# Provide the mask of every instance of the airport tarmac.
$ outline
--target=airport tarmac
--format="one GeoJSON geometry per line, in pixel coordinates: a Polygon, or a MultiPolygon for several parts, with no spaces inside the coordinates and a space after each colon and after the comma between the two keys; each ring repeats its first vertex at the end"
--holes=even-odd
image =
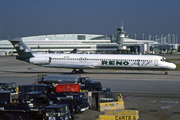
{"type": "MultiPolygon", "coordinates": [[[[122,70],[124,71],[118,70],[119,71],[111,70],[85,70],[85,73],[80,75],[89,77],[93,80],[102,82],[103,87],[110,87],[112,91],[117,91],[122,93],[125,104],[125,109],[132,110],[138,110],[139,112],[140,120],[179,120],[180,118],[180,78],[179,80],[180,75],[180,71],[169,71],[169,75],[164,75],[164,73],[160,71],[129,71],[122,70]]],[[[49,68],[40,67],[21,61],[16,60],[14,56],[2,56],[0,59],[0,82],[16,82],[16,84],[31,84],[35,82],[35,80],[39,74],[68,74],[73,70],[69,69],[49,68]]],[[[98,115],[104,113],[97,111],[93,110],[89,110],[82,113],[76,115],[78,120],[85,120],[83,119],[90,120],[97,119],[98,115]]]]}

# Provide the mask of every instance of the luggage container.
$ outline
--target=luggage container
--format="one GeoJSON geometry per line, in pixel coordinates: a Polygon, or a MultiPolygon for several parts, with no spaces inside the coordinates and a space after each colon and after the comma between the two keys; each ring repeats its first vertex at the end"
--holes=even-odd
{"type": "Polygon", "coordinates": [[[12,102],[11,92],[6,90],[7,91],[0,91],[0,104],[7,104],[12,102]]]}
{"type": "Polygon", "coordinates": [[[122,110],[124,109],[124,101],[119,101],[117,102],[113,102],[103,103],[99,103],[99,111],[101,111],[101,112],[105,110],[115,110],[119,109],[122,110]]]}
{"type": "Polygon", "coordinates": [[[19,85],[18,88],[19,86],[19,91],[18,96],[19,94],[19,100],[23,100],[26,93],[31,92],[41,92],[44,96],[46,94],[48,89],[53,86],[49,86],[44,84],[32,84],[30,85],[19,85]]]}
{"type": "Polygon", "coordinates": [[[95,91],[90,91],[92,92],[88,92],[88,101],[90,108],[94,108],[98,110],[99,110],[99,105],[100,103],[111,102],[118,102],[122,97],[120,93],[118,92],[109,92],[95,91]]]}
{"type": "Polygon", "coordinates": [[[114,102],[107,102],[99,103],[99,109],[100,111],[109,110],[113,110],[122,109],[120,110],[124,109],[124,102],[122,98],[122,96],[120,93],[119,95],[118,98],[119,96],[118,101],[114,102]]]}
{"type": "Polygon", "coordinates": [[[118,101],[119,100],[119,96],[120,98],[121,96],[119,92],[100,92],[98,95],[99,99],[99,103],[107,102],[111,102],[118,101]]]}

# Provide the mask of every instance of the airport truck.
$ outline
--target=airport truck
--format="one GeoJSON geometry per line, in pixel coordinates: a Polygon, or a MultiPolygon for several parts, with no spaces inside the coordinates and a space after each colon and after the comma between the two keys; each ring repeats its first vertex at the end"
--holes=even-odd
{"type": "Polygon", "coordinates": [[[61,105],[62,106],[63,104],[67,104],[68,105],[68,109],[66,108],[67,109],[66,112],[69,111],[70,111],[71,115],[70,113],[72,119],[76,118],[75,117],[74,101],[73,103],[74,99],[73,98],[63,97],[58,97],[56,96],[58,95],[54,96],[50,94],[43,95],[42,92],[29,92],[25,94],[25,97],[23,101],[22,102],[28,103],[29,107],[31,107],[31,110],[35,109],[35,110],[39,109],[39,106],[45,106],[45,108],[47,108],[46,106],[52,105],[51,107],[51,109],[53,105],[59,105],[57,106],[61,105]]]}
{"type": "Polygon", "coordinates": [[[0,83],[0,91],[7,90],[11,91],[12,94],[15,94],[16,92],[16,83],[14,82],[6,82],[4,83],[0,83]]]}
{"type": "Polygon", "coordinates": [[[60,101],[59,102],[59,103],[63,103],[68,100],[65,99],[68,99],[68,98],[73,100],[73,107],[75,112],[78,113],[84,112],[85,110],[89,109],[89,106],[87,98],[85,93],[84,92],[74,93],[64,92],[62,93],[48,94],[48,98],[55,98],[60,101]],[[64,99],[62,99],[63,97],[64,99]]]}
{"type": "Polygon", "coordinates": [[[55,105],[47,106],[45,108],[44,116],[45,120],[71,120],[71,114],[69,110],[69,108],[67,104],[63,104],[57,105],[53,104],[55,105]]]}
{"type": "Polygon", "coordinates": [[[12,104],[3,104],[5,105],[0,104],[0,119],[7,120],[33,120],[44,120],[42,119],[49,120],[53,119],[56,120],[71,120],[71,114],[69,110],[69,106],[67,104],[51,105],[44,106],[38,109],[31,109],[28,105],[27,103],[18,103],[14,104],[14,103],[12,104]]]}
{"type": "Polygon", "coordinates": [[[89,77],[83,77],[79,75],[68,75],[52,74],[48,74],[46,75],[38,75],[38,78],[35,83],[40,84],[50,84],[54,83],[58,84],[69,83],[73,83],[80,84],[81,86],[81,90],[94,91],[110,91],[110,88],[102,88],[102,86],[101,82],[91,80],[89,77]]]}
{"type": "MultiPolygon", "coordinates": [[[[69,83],[71,84],[41,84],[23,85],[19,85],[19,96],[18,100],[23,103],[26,102],[33,103],[34,106],[39,103],[42,104],[43,102],[43,104],[47,102],[52,100],[52,101],[57,98],[61,97],[72,98],[73,103],[72,107],[74,108],[70,108],[71,113],[73,113],[72,111],[78,112],[76,113],[82,112],[88,109],[89,108],[87,100],[87,96],[85,92],[80,92],[80,86],[79,84],[75,84],[69,83]]],[[[53,102],[52,104],[57,104],[57,102],[53,102]]]]}
{"type": "Polygon", "coordinates": [[[97,81],[93,81],[88,77],[83,77],[79,75],[66,75],[52,74],[49,74],[45,75],[39,75],[37,81],[36,79],[36,83],[41,84],[47,84],[45,85],[51,84],[58,85],[66,83],[73,83],[80,84],[81,86],[81,91],[85,92],[86,95],[88,99],[88,103],[90,108],[94,108],[98,109],[98,105],[99,103],[108,102],[112,102],[117,101],[120,95],[119,92],[114,92],[110,91],[110,88],[102,88],[102,84],[101,83],[97,81]]]}
{"type": "Polygon", "coordinates": [[[0,119],[7,120],[44,120],[42,119],[47,120],[53,119],[60,120],[71,120],[72,118],[71,113],[69,109],[69,105],[67,104],[50,104],[40,101],[38,103],[38,95],[40,95],[40,93],[38,92],[33,93],[33,92],[26,94],[25,97],[27,101],[20,102],[14,103],[12,101],[10,91],[4,91],[0,92],[0,97],[3,98],[0,102],[0,119]]]}

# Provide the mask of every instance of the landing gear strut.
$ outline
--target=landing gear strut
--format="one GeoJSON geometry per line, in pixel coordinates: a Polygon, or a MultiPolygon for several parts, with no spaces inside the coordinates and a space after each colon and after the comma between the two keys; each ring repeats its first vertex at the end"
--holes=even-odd
{"type": "Polygon", "coordinates": [[[83,69],[79,69],[79,73],[84,73],[83,69]]]}
{"type": "Polygon", "coordinates": [[[76,69],[72,69],[74,70],[70,73],[75,74],[80,73],[84,73],[83,69],[79,69],[79,71],[76,70],[76,69]]]}
{"type": "Polygon", "coordinates": [[[74,71],[70,72],[73,74],[77,74],[77,70],[75,69],[72,70],[74,71]]]}

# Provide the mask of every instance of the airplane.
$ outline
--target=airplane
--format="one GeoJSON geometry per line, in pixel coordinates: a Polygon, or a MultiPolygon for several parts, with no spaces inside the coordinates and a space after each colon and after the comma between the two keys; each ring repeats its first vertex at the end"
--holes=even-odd
{"type": "Polygon", "coordinates": [[[61,68],[66,68],[73,69],[72,72],[74,74],[78,73],[82,73],[85,71],[82,69],[105,69],[124,70],[156,70],[165,71],[165,74],[168,74],[168,70],[172,70],[176,68],[176,66],[174,63],[170,62],[164,57],[156,55],[141,55],[117,54],[65,54],[59,53],[61,54],[55,53],[37,53],[32,51],[20,38],[15,38],[17,39],[11,39],[9,40],[12,44],[16,50],[18,54],[18,56],[16,56],[16,59],[24,61],[40,66],[44,67],[61,68]]]}

